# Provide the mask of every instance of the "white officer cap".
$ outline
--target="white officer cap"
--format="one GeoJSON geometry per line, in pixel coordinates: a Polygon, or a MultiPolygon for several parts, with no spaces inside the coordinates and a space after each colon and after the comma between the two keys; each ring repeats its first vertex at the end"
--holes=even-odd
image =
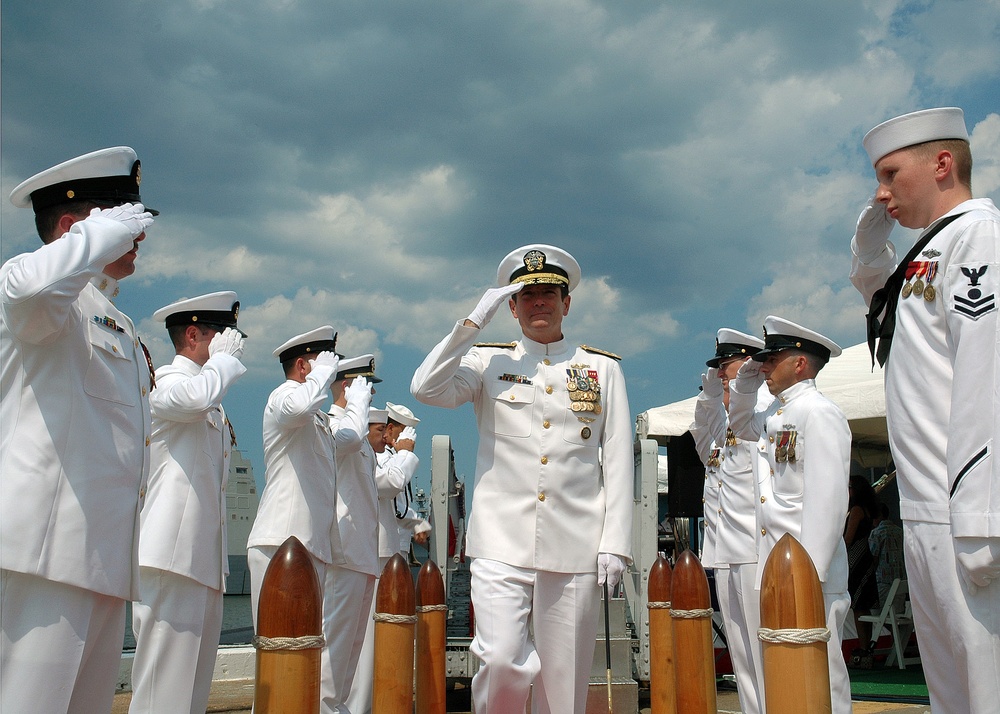
{"type": "Polygon", "coordinates": [[[764,327],[765,340],[763,349],[753,355],[753,359],[762,362],[768,355],[789,349],[796,349],[819,356],[826,361],[841,354],[842,350],[836,343],[822,335],[792,322],[776,316],[770,315],[765,318],[764,327]]]}
{"type": "MultiPolygon", "coordinates": [[[[73,201],[92,201],[116,205],[141,202],[139,188],[141,181],[140,163],[134,150],[124,145],[96,151],[71,159],[39,173],[19,184],[9,196],[13,205],[22,208],[32,207],[36,213],[49,207],[73,201]]],[[[146,210],[155,215],[159,213],[147,206],[146,210]]]]}
{"type": "Polygon", "coordinates": [[[177,325],[186,325],[191,324],[224,329],[228,327],[236,329],[240,304],[234,291],[220,291],[192,298],[181,299],[154,312],[153,319],[164,322],[167,328],[177,325]]]}
{"type": "Polygon", "coordinates": [[[334,351],[336,346],[337,334],[332,326],[326,325],[311,331],[295,336],[274,350],[273,354],[282,363],[306,354],[314,354],[325,351],[334,351]]]}
{"type": "Polygon", "coordinates": [[[403,405],[394,404],[390,402],[386,402],[386,410],[390,419],[404,426],[415,427],[420,421],[413,413],[410,409],[403,405]]]}
{"type": "Polygon", "coordinates": [[[745,357],[755,354],[764,347],[764,341],[758,338],[729,328],[720,328],[717,333],[715,357],[705,362],[708,367],[718,368],[721,362],[732,357],[745,357]]]}
{"type": "Polygon", "coordinates": [[[570,292],[576,287],[581,277],[581,269],[576,260],[567,252],[557,247],[544,244],[531,244],[516,249],[507,255],[498,266],[497,283],[501,287],[516,283],[533,284],[554,284],[566,286],[570,292]]]}
{"type": "Polygon", "coordinates": [[[339,370],[336,377],[336,381],[344,380],[359,376],[364,376],[372,383],[379,383],[383,381],[375,375],[375,359],[373,353],[347,359],[342,359],[339,363],[339,370]]]}
{"type": "Polygon", "coordinates": [[[369,409],[368,424],[387,424],[388,411],[384,409],[369,409]]]}
{"type": "Polygon", "coordinates": [[[862,140],[873,166],[883,157],[899,149],[931,141],[950,139],[969,140],[962,109],[955,107],[945,107],[922,110],[902,115],[884,122],[869,131],[862,140]]]}

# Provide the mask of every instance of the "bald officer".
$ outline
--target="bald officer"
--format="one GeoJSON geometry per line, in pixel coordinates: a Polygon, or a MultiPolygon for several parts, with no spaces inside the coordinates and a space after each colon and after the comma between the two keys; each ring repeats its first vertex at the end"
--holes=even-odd
{"type": "Polygon", "coordinates": [[[841,355],[841,348],[823,335],[781,318],[769,315],[764,322],[765,346],[740,367],[730,393],[730,427],[738,438],[759,439],[754,466],[758,489],[759,561],[756,588],[760,589],[761,576],[773,547],[786,532],[798,540],[811,558],[823,588],[827,624],[831,637],[827,645],[833,714],[851,714],[850,684],[841,647],[842,627],[851,603],[847,590],[848,566],[843,534],[847,513],[851,444],[851,432],[843,412],[815,388],[815,377],[831,358],[841,355]],[[775,399],[765,407],[758,404],[758,392],[763,382],[775,399]]]}
{"type": "Polygon", "coordinates": [[[222,624],[223,599],[228,563],[225,489],[235,436],[221,403],[230,387],[247,371],[240,361],[245,338],[237,326],[239,303],[235,292],[223,291],[181,300],[154,312],[153,319],[164,323],[176,353],[172,362],[156,370],[157,387],[150,396],[152,418],[151,469],[146,501],[142,509],[139,552],[142,600],[133,604],[132,622],[136,640],[130,713],[148,712],[202,713],[207,706],[222,624]]]}
{"type": "Polygon", "coordinates": [[[131,147],[113,147],[77,157],[35,175],[15,188],[10,197],[15,206],[33,208],[42,247],[7,261],[0,270],[0,460],[0,618],[3,632],[0,641],[0,712],[94,712],[110,710],[123,642],[125,601],[139,597],[137,554],[140,509],[148,474],[150,368],[132,321],[112,303],[119,281],[134,272],[138,246],[153,218],[139,201],[140,163],[131,147]]]}
{"type": "Polygon", "coordinates": [[[338,373],[339,358],[335,352],[336,334],[332,326],[327,325],[293,337],[273,351],[285,373],[285,381],[269,395],[263,415],[263,439],[265,463],[265,483],[256,518],[248,538],[248,565],[251,575],[251,605],[255,628],[261,586],[267,567],[280,545],[290,536],[295,536],[308,551],[320,583],[324,583],[326,566],[333,562],[333,553],[340,548],[336,519],[336,461],[328,414],[322,409],[330,393],[330,385],[338,373]]]}
{"type": "Polygon", "coordinates": [[[326,645],[323,651],[321,687],[321,712],[353,712],[347,701],[355,677],[374,598],[376,577],[379,571],[378,548],[378,501],[375,478],[376,458],[367,438],[369,412],[373,391],[372,384],[382,381],[375,374],[375,360],[372,354],[340,360],[338,372],[331,386],[334,401],[329,413],[330,427],[335,444],[337,469],[337,516],[334,528],[340,534],[332,540],[334,546],[333,561],[325,570],[323,623],[326,645]]]}
{"type": "MultiPolygon", "coordinates": [[[[715,355],[706,362],[708,369],[702,376],[703,388],[696,402],[694,422],[690,429],[700,456],[706,465],[706,492],[715,492],[714,513],[706,496],[705,517],[712,516],[714,527],[711,560],[702,551],[705,568],[715,568],[715,583],[743,714],[757,714],[763,711],[763,670],[760,644],[756,634],[760,624],[759,596],[756,590],[757,554],[756,484],[752,468],[757,441],[738,439],[729,426],[730,384],[743,364],[764,347],[763,340],[729,328],[721,328],[717,334],[715,355]]],[[[770,403],[771,398],[768,392],[764,403],[770,403]]]]}
{"type": "Polygon", "coordinates": [[[488,290],[468,319],[460,321],[424,361],[413,377],[410,391],[423,403],[451,408],[468,401],[474,404],[480,438],[466,551],[472,558],[472,600],[476,615],[476,634],[470,649],[483,663],[471,684],[476,712],[523,712],[531,683],[533,707],[540,712],[584,713],[599,617],[600,585],[617,585],[630,558],[633,487],[632,429],[624,379],[617,357],[585,346],[575,347],[563,334],[563,318],[570,310],[570,293],[580,280],[580,267],[569,253],[551,245],[535,244],[515,249],[500,262],[497,275],[498,287],[488,290]],[[521,340],[503,346],[473,346],[481,330],[505,301],[521,330],[521,340]]]}
{"type": "Polygon", "coordinates": [[[1000,212],[990,199],[973,199],[971,185],[972,158],[962,109],[948,107],[919,111],[892,119],[872,129],[862,141],[877,175],[878,189],[860,217],[851,247],[854,260],[851,278],[870,308],[869,344],[879,340],[876,356],[884,363],[888,433],[898,473],[909,591],[932,708],[936,712],[994,712],[1000,699],[1000,498],[1000,462],[993,457],[1000,435],[997,383],[1000,379],[998,300],[1000,291],[1000,212]],[[888,237],[895,224],[923,231],[907,255],[901,257],[888,237]]]}

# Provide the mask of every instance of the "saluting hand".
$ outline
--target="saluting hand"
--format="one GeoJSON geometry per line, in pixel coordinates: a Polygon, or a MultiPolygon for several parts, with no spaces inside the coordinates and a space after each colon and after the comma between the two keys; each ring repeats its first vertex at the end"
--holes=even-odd
{"type": "Polygon", "coordinates": [[[409,426],[405,426],[395,441],[394,446],[397,450],[402,450],[413,451],[415,445],[416,433],[415,429],[409,426]]]}
{"type": "Polygon", "coordinates": [[[524,283],[516,283],[506,286],[488,289],[467,319],[480,329],[485,327],[496,313],[502,303],[522,289],[524,283]]]}
{"type": "Polygon", "coordinates": [[[140,203],[125,203],[121,205],[103,209],[95,207],[89,215],[99,215],[120,222],[130,231],[133,239],[144,233],[148,227],[152,225],[154,221],[152,214],[140,203]]]}
{"type": "Polygon", "coordinates": [[[210,342],[208,349],[210,357],[214,356],[219,353],[227,354],[238,359],[242,354],[244,350],[245,339],[239,331],[229,327],[223,331],[215,335],[210,342]]]}
{"type": "Polygon", "coordinates": [[[736,390],[741,393],[745,394],[749,394],[758,390],[765,380],[764,376],[760,374],[762,363],[753,359],[747,359],[741,366],[737,373],[736,384],[736,390]]]}
{"type": "Polygon", "coordinates": [[[885,204],[876,200],[874,193],[859,217],[853,241],[858,258],[862,263],[867,264],[875,260],[884,250],[890,234],[896,222],[888,213],[885,204]]]}
{"type": "Polygon", "coordinates": [[[701,374],[703,393],[708,397],[714,398],[722,396],[724,391],[722,381],[718,374],[718,368],[708,368],[706,373],[701,374]]]}

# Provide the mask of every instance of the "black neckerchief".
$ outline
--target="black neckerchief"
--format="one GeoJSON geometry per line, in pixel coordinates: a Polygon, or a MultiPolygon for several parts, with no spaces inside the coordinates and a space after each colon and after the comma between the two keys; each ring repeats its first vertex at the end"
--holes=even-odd
{"type": "Polygon", "coordinates": [[[884,286],[873,294],[866,317],[867,325],[867,339],[872,358],[873,370],[876,358],[880,365],[884,366],[889,356],[896,320],[896,311],[900,292],[908,265],[936,234],[965,212],[942,218],[939,222],[917,241],[887,280],[884,286]],[[884,310],[884,317],[879,321],[879,316],[884,310]],[[876,351],[876,340],[878,340],[878,347],[876,351]]]}

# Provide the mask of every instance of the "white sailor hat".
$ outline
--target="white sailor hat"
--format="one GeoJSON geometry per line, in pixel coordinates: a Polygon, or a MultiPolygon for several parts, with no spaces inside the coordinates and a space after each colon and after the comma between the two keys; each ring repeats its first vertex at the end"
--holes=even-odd
{"type": "Polygon", "coordinates": [[[336,346],[337,334],[332,326],[326,325],[311,331],[295,336],[274,350],[273,354],[282,363],[303,355],[314,354],[325,351],[334,351],[336,346]]]}
{"type": "Polygon", "coordinates": [[[764,347],[764,342],[759,338],[728,328],[720,328],[717,333],[715,357],[705,362],[708,367],[718,368],[721,362],[732,357],[746,357],[755,354],[764,347]]]}
{"type": "Polygon", "coordinates": [[[390,419],[404,426],[414,427],[421,421],[413,413],[410,409],[403,405],[394,404],[390,402],[386,402],[386,410],[390,419]]]}
{"type": "MultiPolygon", "coordinates": [[[[15,206],[23,208],[32,207],[36,213],[49,207],[74,201],[91,201],[116,205],[141,202],[139,190],[141,179],[140,163],[134,150],[124,145],[96,151],[71,159],[39,173],[19,184],[10,195],[10,200],[15,206]]],[[[157,211],[146,206],[146,210],[157,216],[157,211]]]]}
{"type": "Polygon", "coordinates": [[[337,374],[336,381],[344,380],[359,376],[363,376],[367,378],[370,383],[379,383],[383,381],[375,375],[375,359],[373,354],[368,354],[346,359],[341,359],[339,363],[339,370],[337,374]]]}
{"type": "Polygon", "coordinates": [[[177,325],[186,325],[190,324],[223,329],[229,327],[239,330],[237,323],[240,304],[234,291],[220,291],[192,298],[181,299],[154,312],[153,319],[164,322],[167,328],[177,325]]]}
{"type": "Polygon", "coordinates": [[[516,249],[507,255],[499,264],[497,274],[497,284],[501,287],[516,283],[533,284],[554,284],[566,286],[570,292],[576,287],[581,277],[581,270],[577,261],[567,252],[557,247],[544,244],[531,244],[516,249]]]}
{"type": "Polygon", "coordinates": [[[792,322],[776,316],[770,315],[765,318],[764,327],[764,348],[753,355],[753,359],[762,362],[768,355],[790,349],[794,349],[817,355],[826,361],[841,354],[842,350],[836,343],[822,335],[792,322]]]}
{"type": "Polygon", "coordinates": [[[384,409],[369,409],[368,418],[368,424],[387,424],[388,411],[384,409]]]}
{"type": "Polygon", "coordinates": [[[884,122],[870,130],[862,140],[873,166],[883,157],[899,149],[931,141],[951,139],[969,140],[962,109],[955,107],[944,107],[922,110],[902,115],[884,122]]]}

